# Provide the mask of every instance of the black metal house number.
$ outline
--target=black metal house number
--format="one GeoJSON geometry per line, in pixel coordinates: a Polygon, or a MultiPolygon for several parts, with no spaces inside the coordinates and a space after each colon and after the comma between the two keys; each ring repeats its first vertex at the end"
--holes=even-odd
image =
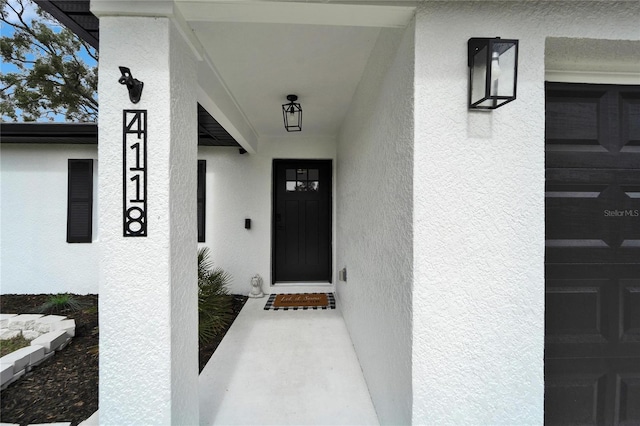
{"type": "Polygon", "coordinates": [[[124,237],[147,237],[147,110],[123,110],[123,215],[124,237]]]}

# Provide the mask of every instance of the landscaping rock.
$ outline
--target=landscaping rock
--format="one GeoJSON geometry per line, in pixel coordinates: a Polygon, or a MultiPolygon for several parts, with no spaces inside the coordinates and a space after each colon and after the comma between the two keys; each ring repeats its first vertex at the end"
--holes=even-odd
{"type": "MultiPolygon", "coordinates": [[[[8,326],[8,320],[13,317],[17,316],[17,314],[0,314],[0,328],[7,328],[8,326]]],[[[1,423],[0,423],[0,426],[3,424],[1,423]]]]}
{"type": "Polygon", "coordinates": [[[53,332],[46,333],[31,341],[31,345],[39,345],[45,348],[45,353],[47,353],[54,351],[67,341],[68,337],[66,332],[63,330],[51,331],[53,332]]]}
{"type": "Polygon", "coordinates": [[[34,366],[38,364],[44,359],[45,353],[45,348],[39,345],[33,345],[26,348],[22,348],[26,350],[28,349],[30,355],[30,359],[29,362],[30,366],[34,366]]]}
{"type": "MultiPolygon", "coordinates": [[[[31,367],[33,367],[37,366],[45,361],[46,361],[51,358],[55,355],[56,351],[51,351],[53,352],[46,353],[46,351],[43,357],[43,358],[36,362],[31,364],[31,367]]],[[[44,352],[44,348],[42,348],[43,350],[44,352]]]]}
{"type": "Polygon", "coordinates": [[[13,378],[14,370],[13,371],[13,366],[10,362],[6,364],[2,363],[0,365],[0,385],[4,386],[7,383],[13,378]]]}
{"type": "Polygon", "coordinates": [[[16,373],[15,371],[11,379],[3,385],[3,388],[5,388],[25,375],[26,371],[24,369],[19,371],[16,373]]]}
{"type": "Polygon", "coordinates": [[[22,332],[23,338],[30,341],[40,336],[42,333],[32,330],[23,330],[22,332]]]}
{"type": "Polygon", "coordinates": [[[29,370],[31,366],[43,359],[44,355],[44,348],[41,346],[30,346],[28,347],[21,348],[1,358],[0,359],[0,363],[5,364],[12,364],[14,368],[14,371],[19,371],[23,369],[29,370]]]}
{"type": "Polygon", "coordinates": [[[69,337],[75,337],[75,332],[76,324],[74,319],[68,319],[60,321],[49,324],[51,325],[51,331],[59,331],[61,330],[66,332],[69,337]]]}
{"type": "Polygon", "coordinates": [[[54,423],[49,423],[33,424],[28,425],[30,426],[69,426],[73,423],[69,422],[58,422],[54,423]]]}
{"type": "Polygon", "coordinates": [[[88,418],[86,420],[79,423],[79,426],[98,426],[100,425],[99,420],[99,411],[97,411],[88,418]]]}
{"type": "Polygon", "coordinates": [[[8,328],[14,330],[33,330],[36,320],[44,316],[40,314],[20,314],[8,319],[8,328]]]}
{"type": "Polygon", "coordinates": [[[36,320],[33,329],[41,333],[45,333],[56,330],[52,328],[52,324],[59,322],[66,319],[66,316],[53,315],[49,315],[43,317],[36,320]]]}
{"type": "Polygon", "coordinates": [[[6,340],[14,338],[20,335],[22,331],[18,330],[11,330],[6,328],[2,328],[1,330],[0,328],[0,340],[6,340]]]}
{"type": "Polygon", "coordinates": [[[30,352],[23,349],[30,349],[28,348],[21,348],[0,358],[0,364],[9,364],[13,365],[14,371],[19,371],[25,369],[30,362],[30,352]]]}

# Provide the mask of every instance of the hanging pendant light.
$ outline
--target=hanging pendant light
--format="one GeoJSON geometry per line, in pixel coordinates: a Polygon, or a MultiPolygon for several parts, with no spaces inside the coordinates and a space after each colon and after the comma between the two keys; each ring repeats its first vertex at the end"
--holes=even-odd
{"type": "Polygon", "coordinates": [[[282,109],[285,129],[289,132],[294,132],[301,131],[302,119],[302,111],[300,103],[294,102],[299,98],[295,95],[290,94],[286,97],[289,103],[282,105],[282,109]]]}

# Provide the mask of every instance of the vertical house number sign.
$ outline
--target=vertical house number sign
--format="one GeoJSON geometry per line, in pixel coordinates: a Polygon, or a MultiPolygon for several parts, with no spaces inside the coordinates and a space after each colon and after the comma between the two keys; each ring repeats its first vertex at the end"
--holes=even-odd
{"type": "Polygon", "coordinates": [[[123,215],[124,237],[147,237],[147,110],[123,110],[123,215]]]}

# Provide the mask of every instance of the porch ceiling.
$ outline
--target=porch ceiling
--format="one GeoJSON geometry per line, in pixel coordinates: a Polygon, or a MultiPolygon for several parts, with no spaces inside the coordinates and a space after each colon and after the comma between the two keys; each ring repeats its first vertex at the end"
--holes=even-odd
{"type": "Polygon", "coordinates": [[[367,27],[260,23],[215,22],[190,22],[191,26],[212,62],[240,108],[259,136],[274,136],[286,134],[282,121],[281,104],[286,103],[286,94],[297,94],[303,110],[303,134],[332,136],[336,134],[345,115],[379,32],[379,28],[367,27]]]}
{"type": "Polygon", "coordinates": [[[244,127],[256,136],[283,136],[287,134],[282,123],[281,104],[285,103],[287,94],[297,94],[303,109],[303,135],[334,136],[340,127],[379,33],[381,27],[405,27],[413,15],[414,9],[403,2],[385,2],[367,1],[356,5],[341,1],[313,0],[304,2],[286,1],[252,1],[234,2],[215,0],[110,1],[98,0],[35,0],[42,6],[86,40],[95,45],[99,38],[95,16],[88,10],[121,10],[117,13],[144,16],[169,16],[176,20],[204,60],[213,70],[218,85],[231,103],[235,120],[225,116],[228,112],[204,102],[203,106],[239,141],[247,140],[237,126],[244,127]],[[236,120],[242,116],[246,126],[236,120]]]}

